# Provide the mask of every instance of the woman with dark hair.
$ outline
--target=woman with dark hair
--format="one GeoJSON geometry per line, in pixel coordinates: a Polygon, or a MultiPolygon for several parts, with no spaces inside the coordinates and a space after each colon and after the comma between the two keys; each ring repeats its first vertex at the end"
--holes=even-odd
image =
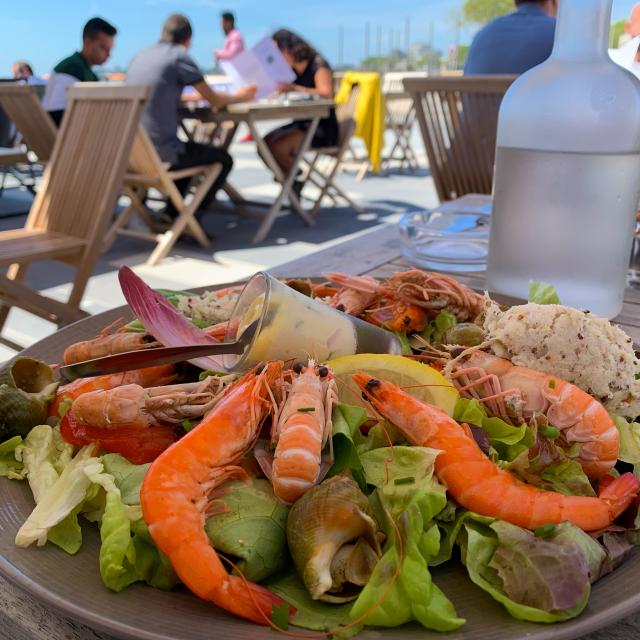
{"type": "MultiPolygon", "coordinates": [[[[285,29],[279,29],[272,36],[283,56],[296,74],[293,84],[279,85],[280,92],[298,92],[333,100],[333,81],[331,68],[327,62],[316,50],[297,34],[285,29]]],[[[310,125],[310,120],[292,122],[270,132],[266,137],[266,141],[279,166],[286,175],[289,171],[310,125]]],[[[312,141],[312,147],[323,147],[336,146],[338,139],[338,125],[333,107],[329,116],[320,121],[312,141]]],[[[295,181],[294,188],[299,195],[303,182],[295,181]]]]}

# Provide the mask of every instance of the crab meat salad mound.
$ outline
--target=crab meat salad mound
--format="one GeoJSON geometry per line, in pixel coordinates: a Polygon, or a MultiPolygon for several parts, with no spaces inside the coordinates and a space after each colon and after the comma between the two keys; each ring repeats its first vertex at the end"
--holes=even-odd
{"type": "Polygon", "coordinates": [[[492,350],[499,356],[508,358],[515,364],[555,375],[578,386],[601,401],[609,411],[631,418],[640,415],[640,381],[637,377],[640,367],[631,338],[606,319],[569,307],[556,304],[544,305],[532,303],[512,307],[504,311],[493,301],[488,300],[483,326],[486,339],[491,341],[492,350]]]}

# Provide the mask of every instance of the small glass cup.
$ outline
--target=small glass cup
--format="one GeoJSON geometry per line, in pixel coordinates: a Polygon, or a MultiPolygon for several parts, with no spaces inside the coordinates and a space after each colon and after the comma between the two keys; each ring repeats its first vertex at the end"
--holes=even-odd
{"type": "Polygon", "coordinates": [[[269,360],[290,360],[311,357],[320,362],[344,355],[356,354],[357,339],[356,328],[352,318],[323,303],[318,302],[296,291],[264,272],[259,272],[250,279],[240,295],[229,322],[225,341],[236,341],[248,326],[257,321],[257,330],[252,341],[241,355],[223,355],[223,366],[229,371],[247,370],[261,362],[269,360]]]}
{"type": "Polygon", "coordinates": [[[422,211],[406,214],[401,220],[399,224],[403,255],[414,264],[429,269],[459,272],[482,271],[486,269],[491,214],[481,209],[456,211],[437,208],[429,211],[422,211]]]}

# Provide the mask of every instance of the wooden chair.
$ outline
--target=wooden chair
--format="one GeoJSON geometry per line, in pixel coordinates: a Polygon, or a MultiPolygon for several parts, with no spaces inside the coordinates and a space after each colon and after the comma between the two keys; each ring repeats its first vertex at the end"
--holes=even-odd
{"type": "Polygon", "coordinates": [[[310,182],[320,189],[320,193],[317,197],[311,210],[311,214],[315,215],[320,208],[323,198],[327,195],[335,204],[339,198],[346,201],[357,213],[361,214],[365,211],[349,197],[335,182],[335,176],[342,163],[345,152],[349,149],[349,145],[356,126],[354,115],[359,92],[358,86],[354,85],[347,101],[336,106],[336,117],[339,129],[338,142],[335,147],[315,148],[311,149],[309,159],[303,158],[303,180],[310,182]]]}
{"type": "Polygon", "coordinates": [[[0,277],[0,328],[4,325],[10,307],[17,306],[59,325],[67,324],[87,315],[79,306],[89,277],[95,265],[109,220],[113,214],[125,171],[134,136],[148,92],[148,87],[128,86],[110,86],[104,83],[80,83],[70,88],[68,107],[50,159],[24,228],[0,232],[0,265],[8,266],[7,274],[0,277]],[[60,302],[42,294],[23,283],[29,264],[44,260],[61,261],[76,268],[72,289],[67,302],[60,302]]]}
{"type": "Polygon", "coordinates": [[[187,228],[202,246],[207,246],[211,243],[194,216],[203,199],[219,175],[221,168],[221,164],[203,165],[180,170],[170,171],[168,163],[162,162],[152,142],[144,128],[140,125],[136,133],[127,173],[125,177],[125,192],[131,200],[130,205],[113,223],[105,238],[105,247],[110,247],[118,233],[150,240],[156,242],[156,246],[147,261],[146,265],[153,265],[168,255],[175,243],[183,232],[187,228]],[[169,228],[160,233],[156,233],[157,225],[151,217],[144,201],[147,192],[150,188],[154,188],[167,196],[178,212],[178,216],[169,228]],[[202,178],[190,200],[178,191],[175,182],[183,178],[202,178]],[[148,230],[130,228],[129,223],[136,214],[141,218],[148,230]]]}
{"type": "Polygon", "coordinates": [[[411,172],[418,169],[419,163],[411,143],[411,136],[416,116],[414,103],[410,96],[406,93],[403,84],[403,80],[410,77],[427,78],[427,72],[391,72],[384,75],[383,92],[385,99],[385,129],[391,132],[394,138],[391,150],[383,160],[383,169],[388,170],[394,162],[399,162],[400,170],[406,166],[411,172]]]}
{"type": "Polygon", "coordinates": [[[52,119],[41,105],[35,86],[20,84],[0,84],[0,105],[21,135],[30,150],[34,152],[41,164],[50,161],[57,133],[57,129],[52,119]]]}
{"type": "Polygon", "coordinates": [[[416,114],[429,161],[430,172],[433,177],[440,201],[448,201],[470,193],[491,194],[499,107],[504,94],[517,76],[466,76],[453,77],[407,78],[403,80],[404,88],[412,97],[416,110],[416,114]]]}

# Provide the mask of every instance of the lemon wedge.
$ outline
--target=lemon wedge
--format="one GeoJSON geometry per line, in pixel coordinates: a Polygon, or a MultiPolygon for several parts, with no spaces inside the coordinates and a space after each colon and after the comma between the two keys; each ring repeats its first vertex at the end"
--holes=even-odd
{"type": "Polygon", "coordinates": [[[383,379],[404,388],[406,392],[421,400],[437,406],[452,416],[459,394],[453,385],[437,371],[429,366],[402,356],[385,354],[358,354],[334,359],[326,363],[336,376],[339,401],[350,405],[366,406],[359,390],[351,378],[351,374],[361,370],[373,377],[383,379]]]}

